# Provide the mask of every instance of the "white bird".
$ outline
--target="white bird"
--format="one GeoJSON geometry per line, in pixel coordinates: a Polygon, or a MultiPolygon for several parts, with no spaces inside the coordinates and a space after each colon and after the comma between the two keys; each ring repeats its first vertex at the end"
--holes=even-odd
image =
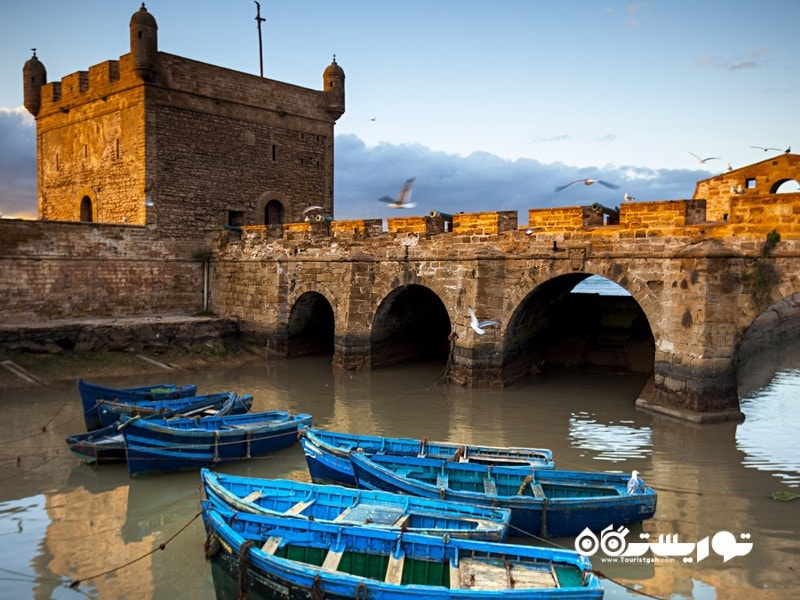
{"type": "Polygon", "coordinates": [[[766,152],[771,150],[780,152],[781,150],[782,149],[767,147],[755,146],[751,146],[751,148],[760,149],[766,152]]]}
{"type": "Polygon", "coordinates": [[[719,160],[719,157],[712,157],[702,158],[699,156],[690,151],[689,150],[689,154],[690,154],[697,159],[700,164],[704,163],[710,160],[719,160]]]}
{"type": "Polygon", "coordinates": [[[727,169],[725,169],[729,172],[733,170],[732,165],[729,163],[728,162],[727,169]]]}
{"type": "Polygon", "coordinates": [[[635,200],[635,198],[631,196],[626,192],[624,195],[624,199],[626,202],[630,202],[635,200]]]}
{"type": "Polygon", "coordinates": [[[378,199],[388,203],[389,208],[403,209],[406,208],[412,208],[416,205],[410,202],[413,185],[415,181],[414,177],[407,179],[396,198],[393,198],[389,196],[384,196],[378,199]]]}
{"type": "Polygon", "coordinates": [[[627,492],[630,496],[640,491],[642,487],[642,481],[638,477],[638,470],[633,470],[630,478],[627,484],[627,492]]]}
{"type": "Polygon", "coordinates": [[[310,206],[303,210],[302,214],[306,214],[313,211],[317,211],[324,210],[324,208],[325,207],[313,205],[315,206],[310,206]]]}
{"type": "Polygon", "coordinates": [[[583,183],[588,186],[593,184],[598,183],[602,185],[611,189],[617,189],[621,186],[613,184],[600,180],[596,180],[588,178],[584,179],[577,180],[563,186],[559,186],[555,188],[555,192],[559,192],[575,184],[579,183],[583,183]]]}
{"type": "Polygon", "coordinates": [[[486,332],[484,328],[492,326],[499,326],[501,322],[494,320],[489,320],[479,321],[473,308],[472,307],[468,307],[470,318],[470,327],[478,334],[483,336],[486,332]]]}

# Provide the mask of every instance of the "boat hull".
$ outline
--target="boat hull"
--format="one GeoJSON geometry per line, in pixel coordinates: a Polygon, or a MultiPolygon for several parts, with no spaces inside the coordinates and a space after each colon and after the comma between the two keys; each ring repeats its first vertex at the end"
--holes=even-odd
{"type": "Polygon", "coordinates": [[[101,400],[119,400],[144,401],[162,399],[174,399],[197,395],[197,386],[193,384],[181,386],[173,384],[158,384],[147,386],[124,388],[112,388],[92,383],[79,379],[77,385],[81,399],[87,431],[102,427],[100,416],[97,410],[97,403],[101,400]]]}
{"type": "Polygon", "coordinates": [[[379,598],[383,600],[436,599],[488,600],[529,599],[598,599],[603,597],[603,590],[587,559],[569,551],[521,545],[504,544],[390,532],[361,527],[338,526],[321,523],[238,513],[221,513],[204,505],[203,517],[207,532],[206,555],[212,565],[212,574],[218,599],[237,598],[243,593],[250,599],[328,599],[379,598]]]}
{"type": "Polygon", "coordinates": [[[390,492],[507,508],[512,511],[509,535],[530,535],[540,537],[576,536],[586,528],[599,533],[607,527],[637,523],[652,517],[655,512],[657,496],[652,489],[643,487],[641,493],[628,494],[626,489],[628,476],[619,474],[552,470],[522,472],[518,469],[501,467],[489,468],[484,465],[457,463],[411,457],[388,457],[352,452],[351,457],[358,486],[364,489],[380,489],[390,492]]]}
{"type": "Polygon", "coordinates": [[[280,516],[349,525],[358,525],[403,532],[502,542],[506,536],[510,519],[510,510],[393,494],[387,492],[362,490],[334,485],[321,485],[290,480],[245,477],[216,473],[202,468],[201,478],[205,495],[211,505],[219,510],[231,510],[273,516],[280,516]]]}
{"type": "Polygon", "coordinates": [[[183,470],[191,470],[226,462],[238,461],[262,456],[292,446],[297,440],[298,429],[311,423],[312,415],[287,413],[283,410],[221,417],[208,417],[200,420],[188,419],[155,419],[135,420],[123,417],[121,426],[125,439],[128,469],[131,476],[183,470]]]}
{"type": "Polygon", "coordinates": [[[376,453],[403,456],[421,456],[487,464],[543,469],[554,469],[551,450],[540,448],[497,447],[461,444],[449,442],[431,442],[426,439],[394,438],[380,436],[360,435],[308,428],[301,432],[301,442],[311,478],[316,483],[333,483],[356,487],[356,482],[349,456],[351,450],[359,449],[367,453],[376,453]]]}

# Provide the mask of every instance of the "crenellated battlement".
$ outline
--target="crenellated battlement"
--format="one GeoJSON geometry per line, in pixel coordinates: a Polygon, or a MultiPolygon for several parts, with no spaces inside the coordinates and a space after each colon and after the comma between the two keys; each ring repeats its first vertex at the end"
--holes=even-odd
{"type": "Polygon", "coordinates": [[[88,71],[78,71],[65,76],[61,80],[48,83],[42,86],[42,99],[41,108],[38,116],[43,116],[58,111],[71,109],[77,106],[101,100],[105,100],[110,96],[138,83],[136,72],[135,73],[129,53],[118,60],[109,60],[90,67],[88,71]]]}

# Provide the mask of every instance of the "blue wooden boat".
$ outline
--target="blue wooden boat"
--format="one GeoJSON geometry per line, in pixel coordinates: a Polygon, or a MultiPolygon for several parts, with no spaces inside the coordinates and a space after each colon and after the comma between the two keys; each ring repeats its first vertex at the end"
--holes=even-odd
{"type": "Polygon", "coordinates": [[[217,598],[279,599],[286,600],[321,598],[328,600],[374,599],[389,600],[486,600],[601,599],[603,591],[599,578],[592,572],[590,560],[572,551],[522,545],[405,533],[360,526],[352,526],[237,512],[219,511],[203,503],[203,518],[207,536],[206,556],[210,561],[217,598]]]}
{"type": "Polygon", "coordinates": [[[267,479],[220,474],[202,468],[201,477],[206,498],[218,509],[281,516],[350,525],[359,525],[412,533],[431,534],[502,542],[506,537],[510,515],[510,510],[395,494],[381,491],[362,490],[334,485],[322,485],[283,479],[267,479]]]}
{"type": "Polygon", "coordinates": [[[196,385],[179,386],[174,384],[159,384],[147,386],[124,388],[113,388],[87,382],[82,379],[78,379],[77,386],[81,398],[87,432],[101,427],[100,420],[96,405],[99,400],[125,399],[134,401],[139,400],[172,399],[196,395],[197,389],[196,385]]]}
{"type": "Polygon", "coordinates": [[[483,464],[450,462],[440,459],[372,454],[353,451],[350,456],[358,486],[365,489],[376,489],[475,504],[508,508],[512,511],[510,535],[521,533],[542,537],[576,536],[587,527],[597,533],[610,525],[617,526],[640,522],[653,516],[656,508],[657,493],[641,482],[635,493],[628,493],[629,476],[622,474],[556,470],[525,470],[518,467],[492,466],[483,464]]]}
{"type": "Polygon", "coordinates": [[[448,442],[431,442],[426,439],[400,438],[345,433],[314,428],[306,428],[301,433],[301,442],[312,481],[316,483],[333,483],[356,486],[349,455],[350,451],[359,449],[367,453],[408,456],[425,456],[463,462],[473,462],[497,465],[520,466],[541,469],[555,468],[550,449],[536,448],[483,446],[448,442]]]}
{"type": "MultiPolygon", "coordinates": [[[[66,442],[70,451],[78,458],[89,464],[116,462],[122,462],[127,459],[123,433],[119,429],[121,413],[115,421],[101,428],[82,433],[66,436],[66,442]]],[[[161,412],[143,417],[139,415],[129,415],[144,418],[160,417],[165,418],[219,416],[231,414],[241,414],[249,411],[252,404],[252,396],[246,395],[240,396],[233,392],[224,393],[208,396],[195,396],[190,398],[164,402],[177,402],[172,407],[161,412]],[[195,402],[186,405],[186,400],[195,402]]],[[[105,401],[100,401],[102,415],[105,401]]]]}
{"type": "Polygon", "coordinates": [[[173,399],[139,400],[98,400],[95,406],[100,419],[100,426],[104,427],[118,422],[122,415],[147,417],[152,416],[162,416],[167,417],[179,414],[186,416],[211,416],[229,401],[233,393],[234,402],[224,414],[242,414],[250,411],[253,401],[253,396],[248,394],[238,395],[232,392],[223,392],[214,394],[198,396],[192,396],[173,399]]]}
{"type": "Polygon", "coordinates": [[[142,474],[194,469],[215,464],[258,457],[293,445],[297,439],[298,429],[311,424],[312,415],[277,410],[273,411],[197,419],[190,418],[172,419],[153,418],[136,420],[122,415],[121,426],[125,440],[128,470],[131,476],[137,476],[142,474]]]}

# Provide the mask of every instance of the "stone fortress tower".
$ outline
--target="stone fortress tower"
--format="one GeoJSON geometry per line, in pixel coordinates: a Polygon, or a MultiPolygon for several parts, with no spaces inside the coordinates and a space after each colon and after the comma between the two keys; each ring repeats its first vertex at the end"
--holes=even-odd
{"type": "Polygon", "coordinates": [[[24,64],[24,104],[37,120],[38,207],[39,219],[144,225],[156,229],[161,237],[199,243],[209,232],[227,226],[270,225],[299,220],[308,205],[323,205],[325,214],[333,216],[333,138],[335,121],[345,112],[345,73],[335,60],[323,72],[323,91],[308,89],[175,56],[158,50],[157,21],[143,5],[130,19],[130,53],[67,76],[57,82],[47,83],[46,68],[35,54],[24,64]]]}

